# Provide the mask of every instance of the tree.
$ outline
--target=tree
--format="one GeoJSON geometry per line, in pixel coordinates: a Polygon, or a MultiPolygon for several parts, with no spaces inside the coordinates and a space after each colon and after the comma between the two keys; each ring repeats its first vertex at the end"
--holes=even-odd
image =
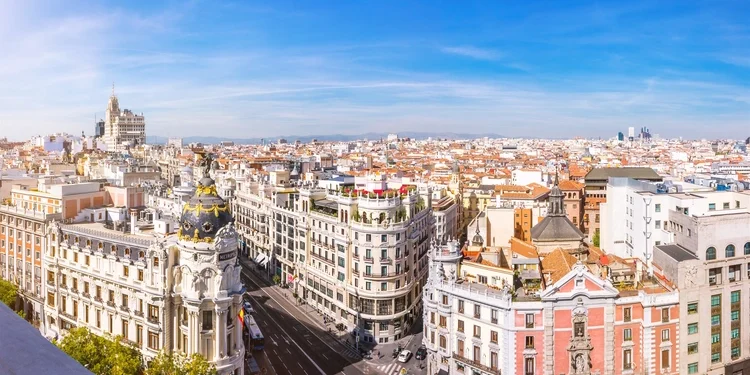
{"type": "Polygon", "coordinates": [[[281,281],[281,279],[279,275],[274,275],[272,279],[273,283],[275,284],[279,284],[281,281]]]}
{"type": "Polygon", "coordinates": [[[18,292],[17,294],[18,289],[14,284],[8,281],[0,279],[0,302],[5,304],[12,309],[15,310],[15,308],[18,292]]]}
{"type": "Polygon", "coordinates": [[[95,374],[128,375],[144,373],[140,352],[133,347],[122,343],[118,338],[111,340],[92,333],[85,327],[72,328],[56,345],[64,352],[80,363],[90,371],[95,374]]]}
{"type": "Polygon", "coordinates": [[[592,243],[597,247],[600,247],[600,235],[599,231],[595,231],[594,235],[592,239],[592,243]]]}
{"type": "Polygon", "coordinates": [[[211,364],[201,355],[197,353],[188,356],[183,353],[169,353],[162,351],[150,362],[145,375],[213,375],[217,374],[216,368],[211,364]]]}

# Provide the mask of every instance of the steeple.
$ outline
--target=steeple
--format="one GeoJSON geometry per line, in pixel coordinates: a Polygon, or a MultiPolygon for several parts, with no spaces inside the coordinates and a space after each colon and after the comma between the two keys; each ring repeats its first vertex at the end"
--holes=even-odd
{"type": "Polygon", "coordinates": [[[559,173],[556,168],[554,184],[550,192],[548,202],[549,200],[549,206],[547,216],[566,216],[564,201],[564,193],[560,190],[559,185],[559,173]]]}

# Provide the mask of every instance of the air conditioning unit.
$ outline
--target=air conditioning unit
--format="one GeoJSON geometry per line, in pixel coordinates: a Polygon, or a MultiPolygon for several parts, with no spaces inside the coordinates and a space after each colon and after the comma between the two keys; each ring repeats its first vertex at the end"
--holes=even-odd
{"type": "Polygon", "coordinates": [[[716,284],[717,277],[715,276],[717,275],[709,275],[709,284],[716,284]]]}

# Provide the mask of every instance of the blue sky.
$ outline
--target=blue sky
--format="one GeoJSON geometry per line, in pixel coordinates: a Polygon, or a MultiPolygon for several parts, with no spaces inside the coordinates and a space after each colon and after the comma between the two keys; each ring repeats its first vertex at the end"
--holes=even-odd
{"type": "Polygon", "coordinates": [[[313,134],[418,131],[450,131],[540,137],[610,137],[630,126],[645,126],[665,137],[747,138],[750,131],[750,2],[736,1],[581,2],[575,1],[438,1],[428,2],[382,1],[165,2],[145,1],[81,2],[0,0],[0,135],[18,139],[58,131],[93,133],[94,115],[102,117],[113,81],[122,106],[146,114],[148,135],[260,137],[313,134]]]}

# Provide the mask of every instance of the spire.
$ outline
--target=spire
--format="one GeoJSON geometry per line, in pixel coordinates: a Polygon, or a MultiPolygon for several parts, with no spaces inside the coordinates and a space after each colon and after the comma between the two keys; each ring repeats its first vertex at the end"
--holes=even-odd
{"type": "Polygon", "coordinates": [[[113,81],[112,86],[112,96],[115,96],[115,86],[113,81]]]}
{"type": "Polygon", "coordinates": [[[566,216],[564,201],[564,193],[560,190],[559,185],[559,173],[556,166],[556,171],[554,183],[549,195],[549,207],[547,216],[566,216]]]}

